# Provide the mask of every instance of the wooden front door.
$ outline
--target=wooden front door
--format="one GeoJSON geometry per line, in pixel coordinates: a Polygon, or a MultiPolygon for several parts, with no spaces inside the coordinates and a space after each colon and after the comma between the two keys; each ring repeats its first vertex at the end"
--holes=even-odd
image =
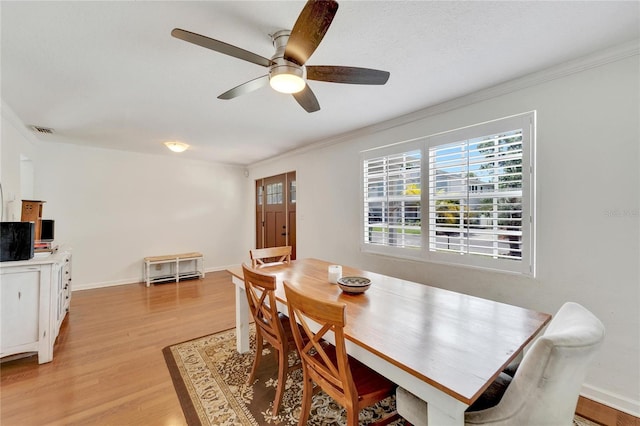
{"type": "Polygon", "coordinates": [[[295,243],[296,201],[296,184],[295,171],[279,175],[256,180],[256,248],[261,248],[290,245],[292,246],[292,258],[295,259],[296,247],[295,243]]]}

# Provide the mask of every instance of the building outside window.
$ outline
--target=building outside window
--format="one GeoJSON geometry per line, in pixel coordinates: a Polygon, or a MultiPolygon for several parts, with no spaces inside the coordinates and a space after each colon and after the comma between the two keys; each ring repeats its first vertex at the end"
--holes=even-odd
{"type": "Polygon", "coordinates": [[[363,171],[363,251],[422,260],[488,268],[534,275],[534,149],[535,112],[489,122],[364,152],[362,157],[363,171]]]}

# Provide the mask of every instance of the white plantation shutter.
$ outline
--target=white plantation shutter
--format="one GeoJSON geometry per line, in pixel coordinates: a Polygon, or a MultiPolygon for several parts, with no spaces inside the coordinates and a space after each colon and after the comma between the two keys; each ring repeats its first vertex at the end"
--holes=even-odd
{"type": "Polygon", "coordinates": [[[420,248],[422,244],[421,231],[421,197],[420,192],[421,170],[421,150],[412,150],[389,155],[376,157],[363,161],[364,201],[364,243],[374,245],[407,248],[420,248]]]}
{"type": "Polygon", "coordinates": [[[522,260],[522,132],[522,128],[510,131],[431,147],[429,151],[429,250],[516,260],[522,260]]]}
{"type": "Polygon", "coordinates": [[[485,268],[534,275],[534,154],[535,112],[532,112],[451,131],[408,142],[363,152],[363,229],[362,250],[366,251],[422,260],[485,268]]]}

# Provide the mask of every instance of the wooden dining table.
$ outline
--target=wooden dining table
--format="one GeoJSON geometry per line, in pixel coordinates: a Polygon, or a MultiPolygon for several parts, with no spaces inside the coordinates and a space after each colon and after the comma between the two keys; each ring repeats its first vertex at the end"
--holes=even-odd
{"type": "MultiPolygon", "coordinates": [[[[283,281],[289,282],[313,297],[346,303],[346,325],[344,331],[349,354],[427,402],[428,425],[464,425],[464,412],[550,320],[551,315],[524,308],[362,270],[342,265],[342,276],[359,276],[369,278],[372,283],[370,288],[363,294],[350,294],[342,292],[338,285],[328,282],[328,262],[316,259],[299,259],[290,263],[263,268],[260,272],[277,275],[276,297],[281,311],[287,313],[283,281]]],[[[249,351],[249,333],[250,315],[244,287],[242,266],[228,268],[236,289],[236,326],[237,350],[242,353],[249,351]]]]}

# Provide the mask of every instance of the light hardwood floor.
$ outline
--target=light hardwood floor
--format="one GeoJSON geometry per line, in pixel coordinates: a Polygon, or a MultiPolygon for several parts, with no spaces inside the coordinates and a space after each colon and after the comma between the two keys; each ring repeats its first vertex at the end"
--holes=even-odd
{"type": "Polygon", "coordinates": [[[208,273],[204,279],[157,285],[146,288],[143,283],[74,292],[71,303],[71,310],[64,322],[54,350],[54,362],[38,365],[36,356],[3,363],[0,367],[0,425],[5,426],[52,425],[186,425],[185,420],[171,381],[161,350],[166,346],[233,327],[235,322],[234,288],[227,272],[208,273]]]}
{"type": "MultiPolygon", "coordinates": [[[[161,352],[165,346],[230,328],[235,325],[234,288],[228,272],[207,273],[204,279],[144,287],[144,283],[73,292],[71,310],[64,322],[54,350],[54,361],[38,366],[36,356],[4,362],[0,365],[0,424],[4,426],[57,425],[186,425],[185,420],[161,352]]],[[[609,425],[640,425],[638,419],[581,398],[577,413],[609,425]]]]}

